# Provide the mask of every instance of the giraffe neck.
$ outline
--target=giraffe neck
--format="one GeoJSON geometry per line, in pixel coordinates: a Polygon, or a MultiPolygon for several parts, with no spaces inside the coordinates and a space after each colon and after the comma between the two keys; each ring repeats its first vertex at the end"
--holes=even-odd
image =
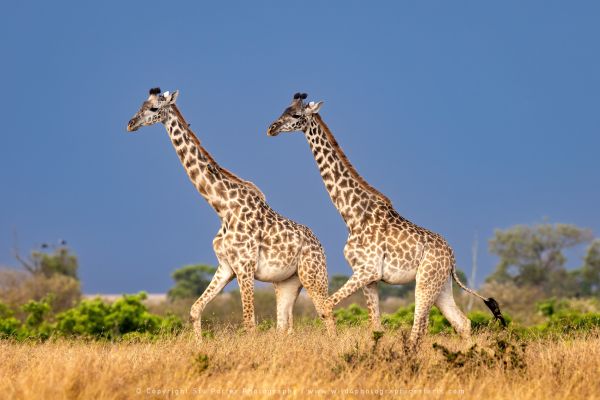
{"type": "Polygon", "coordinates": [[[252,183],[244,181],[225,169],[219,166],[206,149],[202,147],[199,140],[192,131],[176,106],[172,105],[168,111],[164,124],[179,158],[190,179],[199,192],[219,216],[223,220],[234,203],[246,196],[265,197],[252,183]]]}
{"type": "Polygon", "coordinates": [[[371,186],[359,175],[347,158],[331,132],[319,115],[315,114],[309,120],[308,127],[304,133],[313,153],[323,181],[333,203],[350,229],[357,223],[364,219],[364,215],[369,213],[374,202],[383,202],[391,206],[389,199],[371,186]]]}

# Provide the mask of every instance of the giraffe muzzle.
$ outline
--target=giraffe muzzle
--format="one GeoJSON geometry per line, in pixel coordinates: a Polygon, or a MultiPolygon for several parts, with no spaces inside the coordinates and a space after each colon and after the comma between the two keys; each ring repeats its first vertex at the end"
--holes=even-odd
{"type": "Polygon", "coordinates": [[[134,125],[136,125],[136,121],[133,119],[131,120],[130,120],[127,126],[127,131],[129,132],[133,132],[137,130],[139,128],[134,125]]]}
{"type": "Polygon", "coordinates": [[[280,133],[278,130],[278,126],[277,126],[274,124],[270,126],[267,132],[267,135],[270,136],[276,136],[280,133]]]}

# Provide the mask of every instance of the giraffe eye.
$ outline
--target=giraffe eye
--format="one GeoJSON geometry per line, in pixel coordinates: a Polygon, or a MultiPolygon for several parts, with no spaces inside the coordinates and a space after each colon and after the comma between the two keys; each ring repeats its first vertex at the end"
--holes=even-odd
{"type": "Polygon", "coordinates": [[[293,114],[292,117],[298,119],[302,116],[298,114],[293,114]]]}
{"type": "Polygon", "coordinates": [[[158,111],[158,108],[150,108],[149,110],[152,112],[154,112],[158,111]]]}

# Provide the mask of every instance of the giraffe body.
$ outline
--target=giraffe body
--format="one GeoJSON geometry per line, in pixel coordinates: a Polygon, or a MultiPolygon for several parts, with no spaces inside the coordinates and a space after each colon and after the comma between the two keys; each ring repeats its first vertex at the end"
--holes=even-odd
{"type": "Polygon", "coordinates": [[[398,214],[389,199],[368,184],[352,166],[331,132],[318,113],[322,103],[303,104],[307,94],[296,93],[292,103],[269,128],[268,135],[275,136],[282,132],[302,131],[310,147],[329,195],[347,225],[349,235],[344,250],[344,255],[353,271],[352,276],[337,292],[330,296],[329,301],[332,307],[359,289],[363,289],[373,329],[381,330],[377,282],[382,281],[392,284],[403,284],[415,280],[415,315],[410,337],[411,348],[416,347],[427,328],[430,309],[435,303],[457,332],[464,337],[470,337],[470,322],[455,304],[452,293],[452,276],[463,289],[482,298],[498,318],[502,318],[496,302],[492,299],[486,299],[462,284],[456,276],[454,255],[450,246],[440,235],[412,223],[398,214]]]}
{"type": "Polygon", "coordinates": [[[268,205],[262,192],[253,184],[238,177],[218,164],[200,143],[175,105],[178,92],[160,94],[160,89],[152,89],[149,97],[129,123],[128,130],[135,131],[141,126],[162,122],[168,133],[174,148],[192,183],[215,211],[221,220],[221,226],[213,241],[213,248],[219,263],[217,270],[206,290],[192,306],[191,315],[196,335],[201,340],[201,313],[209,302],[233,279],[237,277],[242,298],[244,326],[248,331],[255,328],[254,304],[254,279],[274,283],[277,303],[277,325],[279,330],[291,332],[292,326],[292,308],[302,287],[306,288],[320,316],[324,319],[328,332],[332,333],[334,328],[333,316],[327,301],[328,285],[325,256],[322,246],[310,229],[280,215],[268,205]]]}

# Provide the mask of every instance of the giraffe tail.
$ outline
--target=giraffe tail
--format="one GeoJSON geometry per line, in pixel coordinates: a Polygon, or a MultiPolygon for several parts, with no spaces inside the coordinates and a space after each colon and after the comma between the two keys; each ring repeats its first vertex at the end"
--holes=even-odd
{"type": "Polygon", "coordinates": [[[491,297],[487,298],[481,295],[474,290],[469,288],[463,283],[460,280],[456,271],[456,267],[454,265],[452,271],[452,276],[454,280],[462,289],[471,294],[476,296],[483,300],[483,301],[493,314],[495,319],[499,321],[503,328],[507,326],[506,321],[501,313],[499,305],[496,300],[491,297]]]}

